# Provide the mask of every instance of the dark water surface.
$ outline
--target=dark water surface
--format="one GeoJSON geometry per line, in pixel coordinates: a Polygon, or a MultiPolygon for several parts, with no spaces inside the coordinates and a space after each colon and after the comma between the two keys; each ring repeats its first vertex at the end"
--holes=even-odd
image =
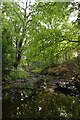
{"type": "Polygon", "coordinates": [[[3,101],[2,106],[3,104],[2,114],[3,112],[2,118],[6,120],[6,118],[11,118],[15,119],[15,118],[19,119],[17,118],[24,120],[24,118],[27,119],[35,119],[33,120],[38,119],[36,120],[40,119],[44,119],[49,120],[47,119],[57,120],[55,119],[60,120],[58,119],[64,120],[68,120],[66,119],[73,120],[79,120],[80,118],[80,100],[78,96],[74,97],[75,96],[69,96],[69,95],[67,96],[63,94],[58,94],[60,95],[51,93],[50,92],[45,90],[38,91],[37,90],[35,94],[28,98],[28,94],[32,94],[33,93],[28,90],[21,90],[22,91],[16,92],[8,92],[6,91],[4,95],[3,93],[3,101]],[[27,91],[29,92],[27,93],[26,91],[27,91]]]}

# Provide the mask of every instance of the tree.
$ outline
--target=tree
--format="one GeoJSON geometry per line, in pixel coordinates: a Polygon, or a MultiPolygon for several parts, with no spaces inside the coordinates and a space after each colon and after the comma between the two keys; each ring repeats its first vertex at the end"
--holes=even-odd
{"type": "Polygon", "coordinates": [[[61,62],[59,61],[63,60],[65,54],[65,59],[69,58],[68,55],[68,54],[71,50],[72,53],[79,47],[78,42],[78,30],[76,26],[72,23],[69,23],[70,14],[75,11],[76,4],[75,6],[72,2],[64,3],[50,2],[46,3],[40,2],[36,5],[35,9],[32,5],[32,10],[34,10],[36,14],[31,16],[34,21],[34,23],[29,29],[29,34],[31,34],[31,39],[28,43],[27,48],[29,48],[29,51],[25,51],[27,52],[25,53],[27,58],[30,57],[31,59],[31,61],[38,60],[39,57],[40,59],[40,63],[43,63],[45,65],[50,64],[50,65],[54,62],[61,62]],[[54,27],[53,30],[51,26],[52,24],[52,19],[54,19],[54,27]],[[30,31],[35,30],[32,32],[30,31]],[[70,6],[72,7],[69,7],[70,6]]]}
{"type": "MultiPolygon", "coordinates": [[[[5,19],[6,19],[7,25],[10,21],[11,25],[11,26],[9,24],[9,28],[12,27],[13,30],[9,31],[11,36],[12,36],[12,43],[15,49],[14,52],[15,50],[14,57],[14,66],[16,69],[19,64],[20,60],[21,59],[24,48],[24,47],[23,43],[24,44],[27,42],[28,38],[27,33],[28,35],[28,30],[27,30],[31,21],[33,20],[31,19],[29,19],[29,18],[32,13],[32,12],[27,13],[27,10],[30,8],[27,6],[31,4],[29,3],[28,5],[28,1],[26,1],[26,7],[24,8],[19,5],[19,3],[13,2],[8,3],[7,1],[7,3],[3,2],[2,13],[5,19]]],[[[6,23],[4,21],[3,25],[4,27],[6,23]]],[[[9,39],[10,42],[10,38],[5,38],[8,39],[9,39]]],[[[3,26],[3,30],[4,32],[4,28],[3,26]]],[[[5,31],[4,34],[6,34],[5,31]]]]}
{"type": "MultiPolygon", "coordinates": [[[[72,54],[74,49],[76,50],[79,46],[78,34],[78,30],[76,25],[76,21],[71,23],[68,22],[70,17],[70,14],[76,9],[76,5],[71,2],[65,3],[51,2],[38,2],[33,5],[32,6],[30,1],[26,1],[25,7],[21,6],[20,4],[15,2],[9,3],[7,3],[3,2],[2,10],[2,14],[4,19],[2,19],[4,35],[5,37],[5,41],[9,41],[10,41],[11,38],[11,43],[9,45],[8,42],[7,42],[6,46],[11,46],[11,53],[10,53],[13,59],[13,65],[16,69],[19,64],[21,59],[21,57],[26,57],[26,61],[32,63],[35,61],[37,61],[42,65],[40,66],[44,66],[48,64],[50,65],[54,62],[59,62],[64,59],[64,55],[66,59],[68,56],[69,51],[72,51],[72,54]],[[5,31],[5,27],[7,26],[7,28],[5,31]],[[5,36],[8,34],[8,37],[5,36]],[[67,57],[66,55],[67,53],[67,57]]],[[[7,52],[6,53],[8,56],[7,52]]]]}

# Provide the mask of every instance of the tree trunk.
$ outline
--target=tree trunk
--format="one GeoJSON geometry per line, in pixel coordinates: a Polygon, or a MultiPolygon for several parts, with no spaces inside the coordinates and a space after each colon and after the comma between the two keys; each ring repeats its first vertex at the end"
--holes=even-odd
{"type": "Polygon", "coordinates": [[[18,57],[17,55],[16,60],[14,64],[14,68],[17,69],[18,66],[21,58],[21,51],[18,51],[18,57]]]}

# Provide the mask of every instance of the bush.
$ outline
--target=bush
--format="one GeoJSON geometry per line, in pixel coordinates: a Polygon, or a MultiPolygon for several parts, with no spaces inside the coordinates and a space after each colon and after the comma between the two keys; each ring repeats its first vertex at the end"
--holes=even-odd
{"type": "Polygon", "coordinates": [[[29,76],[28,75],[26,72],[27,71],[24,71],[20,66],[15,70],[13,69],[9,75],[9,76],[12,80],[21,79],[25,79],[29,76]]]}

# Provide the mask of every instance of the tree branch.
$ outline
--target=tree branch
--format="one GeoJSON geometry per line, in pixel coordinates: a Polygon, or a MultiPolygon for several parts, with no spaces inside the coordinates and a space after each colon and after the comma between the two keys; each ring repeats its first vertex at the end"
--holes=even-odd
{"type": "Polygon", "coordinates": [[[28,7],[28,0],[26,0],[26,10],[28,7]]]}
{"type": "Polygon", "coordinates": [[[70,42],[80,42],[80,41],[75,41],[67,40],[70,42]]]}
{"type": "MultiPolygon", "coordinates": [[[[74,49],[80,45],[76,45],[76,46],[71,48],[66,51],[66,52],[70,52],[69,51],[74,49]]],[[[65,50],[65,45],[62,50],[61,50],[56,54],[58,55],[63,51],[65,50]]],[[[68,43],[69,43],[69,42],[68,41],[68,43]]]]}
{"type": "Polygon", "coordinates": [[[34,12],[31,12],[28,14],[29,15],[25,17],[28,18],[31,14],[32,13],[34,12]]]}
{"type": "Polygon", "coordinates": [[[32,20],[33,19],[29,20],[26,22],[26,27],[28,23],[32,21],[32,20]]]}
{"type": "Polygon", "coordinates": [[[26,10],[18,4],[17,4],[21,9],[26,10]]]}

